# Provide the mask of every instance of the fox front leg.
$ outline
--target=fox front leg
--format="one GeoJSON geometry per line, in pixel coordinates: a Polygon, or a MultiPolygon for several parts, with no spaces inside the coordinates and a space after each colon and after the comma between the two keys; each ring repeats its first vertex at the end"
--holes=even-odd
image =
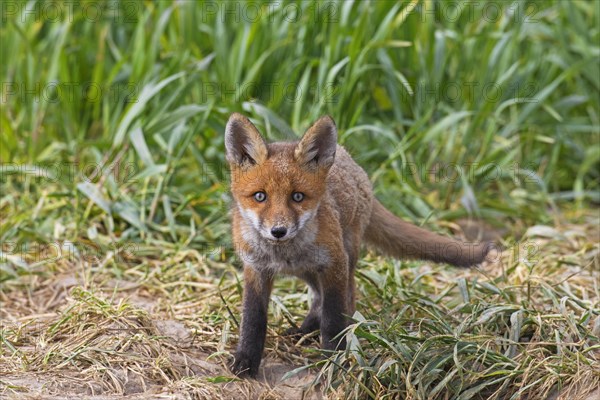
{"type": "Polygon", "coordinates": [[[347,261],[340,262],[327,268],[321,278],[322,307],[321,310],[321,347],[326,350],[345,349],[346,343],[344,338],[337,338],[335,337],[348,326],[349,321],[345,314],[348,312],[348,274],[347,261]]]}
{"type": "Polygon", "coordinates": [[[261,360],[265,341],[267,325],[267,313],[270,294],[273,284],[273,279],[272,275],[266,272],[259,272],[246,264],[244,267],[244,282],[243,311],[240,338],[234,359],[233,365],[231,366],[232,372],[239,376],[245,376],[256,377],[261,360]]]}

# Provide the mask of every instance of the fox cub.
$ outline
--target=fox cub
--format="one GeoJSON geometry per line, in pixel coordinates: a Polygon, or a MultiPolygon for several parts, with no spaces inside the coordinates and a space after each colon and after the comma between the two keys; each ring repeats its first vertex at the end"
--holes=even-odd
{"type": "Polygon", "coordinates": [[[406,222],[392,214],[373,196],[371,183],[366,173],[337,142],[337,131],[334,121],[328,116],[321,117],[306,132],[300,141],[267,144],[254,125],[243,115],[234,113],[227,122],[225,136],[226,158],[231,168],[231,191],[234,202],[232,210],[232,231],[235,248],[244,265],[244,286],[243,313],[239,344],[231,370],[238,375],[256,376],[261,361],[266,333],[268,303],[275,275],[281,273],[294,275],[306,281],[313,295],[310,311],[299,328],[288,333],[305,334],[320,329],[322,348],[330,350],[344,348],[346,342],[335,337],[349,324],[347,316],[351,316],[355,310],[354,271],[363,239],[386,254],[395,257],[423,259],[465,267],[480,263],[487,254],[487,244],[468,245],[433,233],[406,222]]]}

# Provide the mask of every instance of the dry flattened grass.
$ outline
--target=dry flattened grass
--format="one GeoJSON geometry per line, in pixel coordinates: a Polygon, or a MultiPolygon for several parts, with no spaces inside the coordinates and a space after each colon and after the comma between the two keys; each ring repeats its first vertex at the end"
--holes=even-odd
{"type": "MultiPolygon", "coordinates": [[[[3,341],[16,351],[3,351],[2,370],[6,374],[21,370],[29,373],[53,375],[57,373],[75,378],[73,383],[58,383],[55,389],[59,394],[74,389],[87,387],[87,391],[92,394],[112,393],[117,394],[141,393],[157,387],[167,388],[185,376],[204,376],[207,372],[206,366],[196,361],[206,355],[178,345],[176,338],[165,336],[161,331],[161,326],[155,323],[147,312],[121,300],[116,302],[78,287],[73,287],[61,310],[53,315],[46,314],[44,318],[32,318],[23,324],[3,324],[3,341]]],[[[200,393],[218,394],[209,384],[204,386],[196,385],[200,393]]]]}
{"type": "MultiPolygon", "coordinates": [[[[121,395],[164,398],[169,396],[205,399],[262,398],[266,399],[295,398],[311,380],[300,378],[278,385],[280,377],[294,367],[281,361],[299,357],[290,351],[288,356],[266,365],[262,379],[258,381],[238,380],[228,372],[230,335],[237,332],[233,313],[238,314],[237,303],[231,315],[232,324],[227,317],[228,299],[239,302],[237,277],[230,273],[231,281],[204,277],[197,279],[186,275],[187,261],[181,261],[176,267],[168,256],[165,263],[154,261],[154,267],[160,269],[138,281],[117,280],[110,269],[98,270],[84,278],[77,271],[78,265],[70,260],[58,260],[52,269],[55,273],[51,275],[31,275],[5,283],[0,293],[2,322],[0,356],[1,394],[18,397],[28,394],[36,396],[88,395],[99,397],[121,395]],[[163,268],[170,268],[169,272],[156,276],[163,268]]],[[[277,339],[268,354],[286,353],[284,348],[291,343],[279,344],[277,339]]],[[[123,275],[136,276],[134,266],[123,275]]]]}
{"type": "Polygon", "coordinates": [[[258,381],[237,381],[227,370],[228,354],[236,342],[241,294],[239,276],[228,264],[200,257],[193,252],[166,251],[161,260],[150,255],[111,267],[94,265],[67,259],[56,260],[49,273],[24,275],[2,285],[2,326],[0,364],[2,391],[5,395],[39,394],[46,395],[84,394],[98,396],[131,395],[201,398],[295,398],[305,392],[317,399],[323,393],[330,398],[511,398],[543,399],[552,396],[567,399],[585,398],[600,382],[600,347],[598,340],[600,329],[597,227],[590,218],[577,225],[532,228],[521,241],[527,245],[509,246],[478,270],[460,270],[418,263],[405,263],[366,256],[358,276],[360,292],[358,322],[348,332],[350,348],[324,363],[312,338],[305,338],[306,347],[279,335],[290,323],[298,323],[306,309],[307,295],[304,286],[291,279],[280,279],[274,292],[262,380],[258,381]]]}

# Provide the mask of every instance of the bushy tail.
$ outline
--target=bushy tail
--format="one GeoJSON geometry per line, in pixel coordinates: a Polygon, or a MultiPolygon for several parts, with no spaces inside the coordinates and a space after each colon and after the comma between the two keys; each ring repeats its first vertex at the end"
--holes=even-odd
{"type": "Polygon", "coordinates": [[[464,243],[433,233],[402,220],[386,209],[379,201],[375,200],[370,222],[365,231],[365,237],[366,241],[387,255],[397,258],[414,258],[449,264],[462,267],[468,267],[482,262],[485,258],[490,247],[490,243],[464,243]]]}

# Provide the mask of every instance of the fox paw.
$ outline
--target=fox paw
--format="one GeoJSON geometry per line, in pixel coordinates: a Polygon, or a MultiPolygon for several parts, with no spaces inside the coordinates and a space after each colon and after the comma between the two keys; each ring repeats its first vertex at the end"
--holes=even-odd
{"type": "Polygon", "coordinates": [[[239,377],[244,378],[246,377],[255,378],[258,372],[258,368],[260,364],[260,359],[258,359],[258,362],[250,356],[238,353],[234,356],[234,361],[230,368],[232,372],[239,377]]]}
{"type": "MultiPolygon", "coordinates": [[[[310,330],[294,327],[293,327],[286,330],[283,335],[291,338],[295,340],[299,340],[305,336],[310,334],[314,332],[316,332],[316,330],[310,330]]],[[[306,338],[304,342],[318,342],[318,336],[316,335],[310,335],[312,336],[306,338]]]]}
{"type": "Polygon", "coordinates": [[[301,336],[304,334],[300,328],[296,327],[293,327],[286,329],[283,334],[285,336],[290,336],[294,337],[301,336]]]}

